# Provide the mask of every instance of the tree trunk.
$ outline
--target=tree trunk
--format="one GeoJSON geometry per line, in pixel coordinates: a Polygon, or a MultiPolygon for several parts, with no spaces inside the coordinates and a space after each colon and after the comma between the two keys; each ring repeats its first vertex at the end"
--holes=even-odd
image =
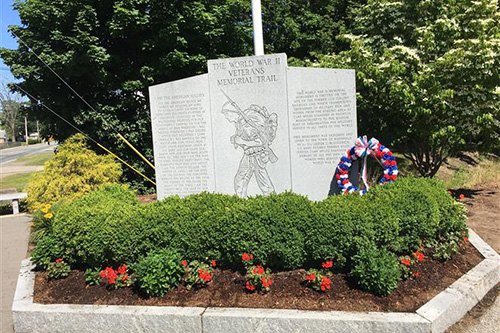
{"type": "Polygon", "coordinates": [[[11,127],[12,138],[12,142],[16,142],[16,136],[15,138],[16,133],[15,129],[15,125],[14,123],[11,127]]]}

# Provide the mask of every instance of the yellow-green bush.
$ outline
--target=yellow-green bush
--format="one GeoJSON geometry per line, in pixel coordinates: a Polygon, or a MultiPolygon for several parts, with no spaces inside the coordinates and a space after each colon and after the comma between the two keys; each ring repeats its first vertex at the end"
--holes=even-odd
{"type": "Polygon", "coordinates": [[[87,147],[87,142],[85,137],[81,134],[76,134],[68,139],[58,147],[58,151],[55,157],[45,163],[44,171],[35,175],[28,185],[28,203],[31,208],[37,205],[50,203],[54,204],[62,200],[71,200],[79,197],[106,184],[117,183],[121,174],[121,166],[110,156],[104,156],[98,155],[87,147]]]}

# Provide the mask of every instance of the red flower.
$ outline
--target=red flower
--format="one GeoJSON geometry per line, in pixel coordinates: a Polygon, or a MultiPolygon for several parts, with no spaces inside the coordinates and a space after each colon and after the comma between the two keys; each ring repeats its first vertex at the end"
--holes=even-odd
{"type": "Polygon", "coordinates": [[[316,276],[315,274],[309,274],[311,275],[307,275],[306,274],[305,279],[309,281],[315,281],[313,280],[317,277],[316,276]]]}
{"type": "Polygon", "coordinates": [[[113,278],[111,279],[109,279],[109,283],[111,284],[115,284],[115,279],[113,278]]]}
{"type": "Polygon", "coordinates": [[[411,260],[409,259],[402,258],[401,261],[402,264],[408,266],[412,265],[411,264],[411,260]]]}
{"type": "Polygon", "coordinates": [[[322,263],[322,267],[325,268],[329,268],[333,267],[333,261],[331,260],[327,261],[326,261],[322,263]]]}
{"type": "Polygon", "coordinates": [[[56,263],[60,263],[64,261],[63,260],[62,258],[59,258],[55,260],[56,263]]]}
{"type": "Polygon", "coordinates": [[[467,236],[466,236],[463,238],[465,242],[468,242],[469,240],[467,236]]]}
{"type": "Polygon", "coordinates": [[[257,266],[257,273],[261,275],[265,273],[265,271],[263,267],[261,266],[257,266]]]}
{"type": "Polygon", "coordinates": [[[414,277],[421,277],[421,273],[419,272],[414,272],[413,276],[414,274],[414,277]]]}
{"type": "Polygon", "coordinates": [[[216,261],[214,260],[211,261],[211,266],[214,267],[216,267],[216,261]]]}
{"type": "Polygon", "coordinates": [[[251,254],[243,253],[242,256],[242,260],[244,261],[248,261],[253,259],[253,255],[251,254]]]}
{"type": "Polygon", "coordinates": [[[124,277],[123,275],[121,279],[123,280],[121,281],[126,281],[130,278],[129,277],[128,275],[124,275],[124,277]]]}
{"type": "Polygon", "coordinates": [[[263,276],[261,280],[263,285],[263,286],[267,288],[271,286],[273,282],[272,279],[264,277],[263,276]]]}
{"type": "Polygon", "coordinates": [[[419,261],[423,261],[424,259],[424,254],[417,251],[418,252],[414,252],[413,255],[415,259],[419,261]]]}
{"type": "Polygon", "coordinates": [[[205,282],[207,282],[211,280],[212,278],[212,276],[209,271],[207,271],[200,269],[199,272],[199,278],[205,282]]]}
{"type": "Polygon", "coordinates": [[[246,284],[246,289],[247,289],[251,291],[255,290],[255,286],[251,285],[249,281],[247,281],[246,284]]]}
{"type": "Polygon", "coordinates": [[[331,280],[329,278],[325,277],[322,278],[322,283],[320,287],[322,291],[326,291],[328,288],[328,291],[331,287],[331,280]]]}
{"type": "Polygon", "coordinates": [[[118,273],[122,275],[125,274],[126,274],[127,270],[127,266],[125,265],[123,265],[118,268],[118,273]]]}
{"type": "Polygon", "coordinates": [[[459,198],[461,199],[459,200],[463,200],[465,198],[464,194],[460,194],[459,198]]]}
{"type": "Polygon", "coordinates": [[[182,259],[181,264],[185,267],[187,267],[188,264],[187,261],[183,260],[182,259]]]}
{"type": "Polygon", "coordinates": [[[106,275],[106,273],[103,269],[100,273],[101,278],[104,278],[106,275]]]}

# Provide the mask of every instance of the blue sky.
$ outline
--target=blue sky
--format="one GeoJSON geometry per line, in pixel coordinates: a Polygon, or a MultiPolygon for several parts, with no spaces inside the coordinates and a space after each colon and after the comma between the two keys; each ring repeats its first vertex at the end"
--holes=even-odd
{"type": "MultiPolygon", "coordinates": [[[[17,12],[12,9],[13,0],[1,0],[0,3],[0,47],[13,49],[17,48],[17,42],[13,39],[11,35],[7,30],[8,25],[20,25],[20,20],[17,12]]],[[[3,78],[6,77],[12,82],[14,79],[10,72],[9,68],[0,60],[0,75],[3,77],[0,77],[0,82],[7,81],[3,78]]]]}

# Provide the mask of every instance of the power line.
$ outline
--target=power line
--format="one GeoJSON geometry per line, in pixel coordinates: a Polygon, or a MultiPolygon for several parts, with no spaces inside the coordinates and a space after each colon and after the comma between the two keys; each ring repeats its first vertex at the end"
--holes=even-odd
{"type": "MultiPolygon", "coordinates": [[[[67,81],[63,79],[60,75],[45,62],[28,44],[13,31],[9,31],[27,48],[29,52],[33,53],[39,61],[43,64],[58,78],[76,95],[92,110],[96,113],[100,113],[96,109],[89,104],[76,90],[71,87],[67,81]]],[[[117,131],[113,127],[108,125],[108,127],[117,134],[120,139],[121,139],[128,145],[149,165],[154,169],[155,169],[154,165],[150,162],[134,147],[117,131]]],[[[106,122],[103,118],[102,121],[106,122]]],[[[0,19],[5,23],[1,18],[0,19]]]]}
{"type": "Polygon", "coordinates": [[[16,83],[11,83],[19,89],[25,94],[33,100],[38,102],[42,106],[48,110],[66,123],[74,129],[83,135],[88,139],[117,159],[131,169],[156,186],[156,183],[145,175],[136,169],[105,147],[92,138],[77,127],[54,111],[49,107],[43,103],[37,98],[32,95],[16,83]]]}

